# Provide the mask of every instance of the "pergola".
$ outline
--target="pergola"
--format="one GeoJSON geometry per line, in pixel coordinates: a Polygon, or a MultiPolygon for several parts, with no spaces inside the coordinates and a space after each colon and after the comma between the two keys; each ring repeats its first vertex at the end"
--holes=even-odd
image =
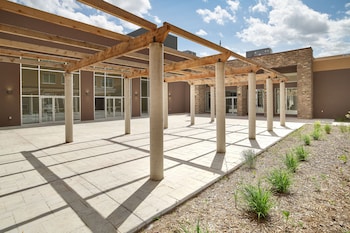
{"type": "Polygon", "coordinates": [[[98,0],[79,0],[80,2],[146,29],[145,33],[134,37],[114,32],[7,1],[1,0],[0,5],[0,62],[20,63],[30,65],[41,65],[65,70],[65,134],[66,142],[73,142],[73,72],[79,70],[114,73],[122,75],[124,79],[125,133],[130,134],[131,104],[131,90],[130,79],[140,77],[148,77],[150,81],[150,178],[154,180],[161,180],[163,176],[163,131],[168,125],[167,119],[168,115],[168,82],[186,82],[190,83],[191,99],[190,109],[191,115],[191,124],[194,124],[195,98],[195,85],[209,85],[212,93],[216,87],[215,98],[211,98],[211,119],[216,115],[217,139],[217,153],[225,153],[225,86],[236,85],[248,85],[249,139],[255,139],[255,125],[256,115],[255,98],[256,83],[266,83],[267,97],[267,130],[273,130],[273,99],[272,86],[274,82],[280,82],[280,115],[281,125],[285,125],[284,94],[286,77],[275,71],[225,48],[168,23],[158,27],[154,24],[106,2],[98,0]],[[215,55],[200,57],[166,47],[162,44],[170,33],[217,51],[215,55]],[[233,67],[224,63],[233,57],[244,63],[243,67],[233,67]],[[50,24],[61,29],[57,31],[50,30],[50,24]],[[14,18],[18,20],[8,20],[14,18]]]}

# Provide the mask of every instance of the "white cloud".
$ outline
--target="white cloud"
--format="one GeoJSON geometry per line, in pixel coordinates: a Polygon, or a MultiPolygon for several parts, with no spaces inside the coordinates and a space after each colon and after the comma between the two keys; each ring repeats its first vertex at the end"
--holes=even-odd
{"type": "Polygon", "coordinates": [[[299,0],[269,0],[268,4],[271,9],[268,15],[267,23],[261,19],[252,17],[246,18],[247,27],[236,34],[243,42],[250,42],[257,46],[266,46],[271,47],[289,44],[302,47],[311,46],[320,54],[331,54],[344,53],[344,48],[349,48],[350,20],[346,18],[338,20],[333,20],[326,14],[321,13],[309,8],[299,0]],[[348,42],[344,42],[347,38],[348,42]]]}
{"type": "Polygon", "coordinates": [[[214,21],[218,24],[223,25],[226,23],[224,22],[230,21],[235,22],[236,20],[235,14],[239,7],[239,1],[227,0],[226,2],[228,7],[224,8],[223,8],[219,5],[216,6],[213,11],[212,11],[208,9],[199,9],[195,12],[202,16],[204,22],[209,23],[213,20],[214,21]]]}
{"type": "Polygon", "coordinates": [[[263,12],[263,13],[267,12],[268,8],[266,5],[266,3],[263,3],[262,0],[259,0],[257,4],[253,6],[252,5],[249,9],[253,12],[263,12]]]}
{"type": "Polygon", "coordinates": [[[204,36],[208,34],[205,30],[201,29],[195,33],[196,35],[200,36],[204,36]]]}

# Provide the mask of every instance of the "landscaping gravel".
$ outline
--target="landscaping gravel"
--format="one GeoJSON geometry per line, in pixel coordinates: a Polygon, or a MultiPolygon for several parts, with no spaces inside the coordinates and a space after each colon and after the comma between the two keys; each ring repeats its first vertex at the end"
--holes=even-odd
{"type": "Polygon", "coordinates": [[[154,232],[190,232],[196,232],[195,228],[198,222],[204,232],[328,232],[346,233],[350,232],[350,126],[347,131],[342,133],[339,126],[332,126],[330,134],[326,134],[322,127],[322,136],[320,140],[312,140],[310,146],[304,146],[310,154],[306,161],[300,163],[296,172],[292,174],[292,182],[288,194],[276,194],[272,195],[273,207],[265,220],[258,221],[255,215],[247,211],[246,206],[242,198],[240,191],[244,185],[261,183],[263,187],[270,188],[266,177],[275,168],[285,168],[283,161],[286,153],[303,144],[302,136],[313,131],[315,125],[305,125],[258,156],[255,169],[250,169],[246,166],[241,167],[172,211],[156,220],[140,231],[145,233],[154,232]],[[284,213],[289,213],[288,219],[284,213]]]}

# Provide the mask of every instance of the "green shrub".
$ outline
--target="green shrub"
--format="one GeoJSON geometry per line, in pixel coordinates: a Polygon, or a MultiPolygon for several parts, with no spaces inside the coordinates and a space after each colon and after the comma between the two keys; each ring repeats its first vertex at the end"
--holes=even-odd
{"type": "Polygon", "coordinates": [[[293,153],[287,153],[284,160],[284,164],[285,164],[288,170],[290,170],[290,171],[295,173],[297,168],[299,164],[299,161],[298,160],[293,153]]]}
{"type": "Polygon", "coordinates": [[[266,218],[267,217],[269,212],[273,205],[271,198],[271,193],[270,191],[263,188],[262,188],[259,183],[257,186],[249,185],[248,185],[244,187],[242,192],[243,196],[243,200],[244,200],[248,207],[248,211],[249,211],[257,215],[258,221],[262,218],[266,218]]]}
{"type": "Polygon", "coordinates": [[[302,139],[303,139],[305,145],[309,146],[311,143],[311,139],[309,135],[303,135],[302,139]]]}
{"type": "Polygon", "coordinates": [[[313,125],[314,126],[314,130],[320,130],[321,129],[321,125],[320,121],[315,121],[313,125]]]}
{"type": "Polygon", "coordinates": [[[267,179],[272,186],[272,190],[277,192],[280,193],[286,193],[288,190],[291,184],[291,177],[289,172],[285,170],[279,169],[275,169],[277,170],[273,170],[269,175],[267,179]]]}
{"type": "Polygon", "coordinates": [[[296,146],[295,153],[296,155],[298,160],[301,161],[306,161],[309,155],[309,152],[302,146],[298,146],[297,148],[296,146]]]}
{"type": "Polygon", "coordinates": [[[253,149],[248,149],[243,151],[242,150],[242,154],[244,158],[246,166],[250,169],[254,169],[256,165],[256,157],[255,153],[253,149]]]}
{"type": "Polygon", "coordinates": [[[319,129],[314,129],[311,135],[314,140],[320,140],[322,135],[321,130],[319,129]]]}
{"type": "Polygon", "coordinates": [[[190,229],[185,227],[181,227],[182,231],[185,233],[209,233],[209,230],[207,229],[202,228],[200,225],[200,224],[199,220],[198,220],[195,227],[190,227],[190,229]]]}
{"type": "Polygon", "coordinates": [[[331,125],[327,124],[326,124],[324,127],[325,132],[328,134],[330,134],[331,130],[331,125]]]}

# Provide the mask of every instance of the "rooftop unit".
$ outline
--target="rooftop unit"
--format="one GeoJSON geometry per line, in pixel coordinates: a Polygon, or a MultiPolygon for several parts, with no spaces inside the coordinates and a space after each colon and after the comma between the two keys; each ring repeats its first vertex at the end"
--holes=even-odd
{"type": "Polygon", "coordinates": [[[262,49],[261,49],[249,51],[246,52],[246,57],[249,58],[263,55],[270,54],[272,53],[272,49],[270,48],[264,48],[262,49]]]}

